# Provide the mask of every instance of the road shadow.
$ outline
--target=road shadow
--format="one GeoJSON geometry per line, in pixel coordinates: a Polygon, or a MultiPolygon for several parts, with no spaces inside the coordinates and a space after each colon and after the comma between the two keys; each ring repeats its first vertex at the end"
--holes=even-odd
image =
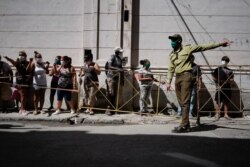
{"type": "Polygon", "coordinates": [[[24,129],[37,130],[42,128],[28,128],[23,126],[25,125],[20,125],[6,124],[0,124],[0,129],[24,129]]]}
{"type": "MultiPolygon", "coordinates": [[[[62,126],[62,130],[56,131],[38,131],[18,132],[14,131],[6,132],[0,132],[1,139],[0,146],[0,166],[7,167],[34,167],[55,166],[66,167],[73,166],[102,167],[136,167],[140,166],[147,167],[152,167],[173,166],[177,167],[188,166],[192,167],[205,166],[225,166],[229,167],[238,166],[246,166],[250,163],[250,159],[246,157],[250,154],[250,139],[223,138],[201,137],[188,135],[190,136],[180,135],[158,135],[128,134],[124,135],[112,134],[102,134],[90,133],[87,131],[65,131],[62,126]],[[181,155],[176,157],[175,155],[181,155]]],[[[204,126],[205,130],[211,130],[217,128],[217,126],[204,126]]]]}

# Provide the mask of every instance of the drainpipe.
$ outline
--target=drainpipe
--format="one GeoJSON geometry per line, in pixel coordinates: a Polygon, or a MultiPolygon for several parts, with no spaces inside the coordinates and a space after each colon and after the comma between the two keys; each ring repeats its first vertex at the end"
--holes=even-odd
{"type": "Polygon", "coordinates": [[[120,38],[120,47],[123,48],[123,41],[124,27],[124,0],[121,0],[121,23],[120,38]]]}
{"type": "Polygon", "coordinates": [[[97,30],[96,34],[97,32],[96,37],[97,35],[96,39],[97,37],[96,42],[96,59],[99,59],[99,48],[100,34],[100,0],[97,0],[97,30]]]}

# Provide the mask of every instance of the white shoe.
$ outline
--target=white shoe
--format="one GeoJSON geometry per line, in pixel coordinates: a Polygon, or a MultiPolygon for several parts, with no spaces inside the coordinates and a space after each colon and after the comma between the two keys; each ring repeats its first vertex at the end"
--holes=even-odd
{"type": "Polygon", "coordinates": [[[24,110],[23,109],[21,114],[24,116],[26,116],[30,113],[28,111],[24,110]]]}
{"type": "Polygon", "coordinates": [[[57,115],[61,113],[61,111],[62,110],[58,109],[51,115],[57,115]]]}
{"type": "Polygon", "coordinates": [[[41,110],[41,114],[46,114],[46,111],[45,110],[41,110]]]}
{"type": "Polygon", "coordinates": [[[88,110],[87,108],[84,112],[85,114],[89,114],[90,112],[89,108],[88,110]]]}
{"type": "Polygon", "coordinates": [[[19,114],[23,114],[21,113],[25,110],[20,109],[19,112],[19,114]]]}
{"type": "Polygon", "coordinates": [[[34,110],[33,114],[36,115],[38,115],[39,112],[36,110],[34,110]]]}
{"type": "Polygon", "coordinates": [[[77,112],[73,109],[70,109],[71,112],[69,113],[74,114],[77,112]]]}

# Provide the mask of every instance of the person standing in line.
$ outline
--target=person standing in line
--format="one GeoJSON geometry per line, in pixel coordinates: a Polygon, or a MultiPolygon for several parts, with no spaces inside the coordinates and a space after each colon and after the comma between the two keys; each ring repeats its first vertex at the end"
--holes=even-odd
{"type": "Polygon", "coordinates": [[[8,102],[11,98],[12,93],[11,86],[13,83],[13,72],[11,68],[8,63],[2,61],[1,58],[1,54],[0,57],[0,99],[2,106],[2,112],[7,112],[7,108],[8,102]]]}
{"type": "Polygon", "coordinates": [[[28,66],[28,70],[29,72],[32,71],[34,72],[33,82],[34,94],[34,110],[33,114],[35,115],[39,114],[38,107],[38,103],[40,103],[40,110],[42,114],[44,114],[46,113],[44,109],[43,111],[43,107],[45,99],[45,94],[47,85],[47,81],[46,74],[50,73],[49,72],[48,67],[49,69],[49,62],[44,63],[42,57],[42,55],[36,51],[35,52],[35,57],[34,55],[35,61],[33,61],[33,58],[30,58],[30,61],[28,66]]]}
{"type": "Polygon", "coordinates": [[[87,53],[89,54],[84,55],[84,63],[83,67],[82,67],[79,75],[80,77],[84,76],[83,82],[83,86],[85,94],[85,99],[84,97],[85,103],[86,107],[87,105],[87,110],[84,112],[87,114],[94,115],[93,107],[95,103],[96,99],[96,96],[95,96],[98,90],[99,85],[99,81],[98,76],[101,72],[100,67],[97,63],[93,62],[93,57],[92,53],[87,53]]]}
{"type": "Polygon", "coordinates": [[[5,57],[12,65],[16,67],[17,72],[16,73],[16,82],[18,86],[19,91],[21,98],[21,104],[20,108],[19,113],[25,116],[26,116],[30,113],[28,112],[27,111],[27,100],[30,88],[32,87],[33,79],[33,71],[31,71],[29,72],[27,68],[29,63],[29,61],[27,61],[27,55],[25,51],[21,51],[20,50],[18,59],[16,61],[6,56],[5,57]]]}
{"type": "Polygon", "coordinates": [[[64,97],[69,104],[70,106],[70,113],[72,114],[76,113],[75,109],[74,108],[74,103],[72,97],[72,90],[76,90],[77,89],[76,84],[77,84],[76,79],[76,73],[75,68],[71,65],[70,60],[71,59],[67,56],[63,56],[62,58],[61,56],[61,66],[57,67],[59,66],[54,65],[54,68],[53,66],[56,75],[59,75],[58,86],[59,89],[57,91],[57,108],[53,115],[57,115],[61,113],[61,109],[62,103],[64,97]]]}
{"type": "MultiPolygon", "coordinates": [[[[53,108],[54,101],[54,97],[56,93],[56,89],[58,86],[59,75],[56,74],[54,69],[53,67],[50,73],[50,76],[52,76],[50,87],[52,88],[50,91],[50,107],[48,109],[49,111],[53,109],[54,107],[53,108]]],[[[61,64],[60,65],[61,56],[56,56],[55,61],[54,59],[54,64],[52,65],[56,66],[57,69],[61,64]]]]}
{"type": "Polygon", "coordinates": [[[115,107],[118,100],[118,106],[120,106],[122,104],[123,100],[122,95],[124,83],[124,71],[123,67],[125,63],[126,59],[122,54],[124,51],[122,48],[118,47],[117,46],[114,50],[115,54],[111,55],[111,58],[108,60],[106,65],[105,66],[107,78],[106,79],[107,92],[107,96],[111,104],[108,104],[107,109],[105,113],[107,115],[111,115],[115,113],[110,111],[111,105],[115,107]],[[118,93],[119,95],[119,99],[117,99],[118,97],[118,93]]]}
{"type": "Polygon", "coordinates": [[[169,91],[170,91],[171,84],[174,73],[176,73],[175,88],[176,95],[179,103],[182,109],[182,117],[180,125],[172,130],[173,133],[179,133],[188,132],[191,130],[189,120],[189,113],[190,101],[192,86],[193,77],[192,72],[192,65],[190,57],[192,53],[205,51],[206,50],[214,49],[222,46],[225,47],[230,45],[232,43],[229,41],[225,41],[221,43],[212,43],[200,45],[182,45],[182,38],[180,34],[175,34],[171,36],[168,37],[171,41],[171,45],[173,49],[169,56],[169,63],[166,88],[168,92],[169,91]]]}
{"type": "MultiPolygon", "coordinates": [[[[202,82],[202,78],[201,75],[202,75],[201,71],[200,66],[199,66],[194,62],[195,58],[194,55],[191,55],[190,58],[192,68],[193,80],[192,90],[190,102],[189,114],[189,118],[192,118],[196,111],[197,105],[197,91],[199,91],[201,87],[202,82]]],[[[179,105],[178,109],[177,118],[179,118],[182,114],[181,108],[179,105]]]]}
{"type": "Polygon", "coordinates": [[[215,95],[215,100],[216,104],[215,107],[216,111],[215,118],[217,121],[220,119],[220,115],[221,103],[223,103],[224,109],[224,118],[230,120],[232,120],[231,119],[228,114],[228,109],[230,102],[232,92],[231,88],[231,84],[234,80],[234,77],[233,70],[227,67],[227,66],[230,61],[229,57],[227,56],[223,56],[221,60],[221,66],[220,66],[213,71],[212,76],[212,77],[216,84],[217,91],[215,95]],[[219,91],[218,89],[219,87],[219,91]]]}
{"type": "MultiPolygon", "coordinates": [[[[140,99],[139,103],[140,105],[140,109],[139,113],[142,114],[149,113],[148,110],[148,104],[149,98],[151,91],[154,80],[156,82],[160,82],[156,79],[155,79],[150,69],[150,65],[151,65],[150,61],[147,59],[143,59],[145,60],[140,60],[140,63],[143,67],[140,69],[139,69],[136,77],[137,79],[140,83],[140,99]]],[[[162,82],[160,83],[164,84],[164,82],[162,82]]]]}

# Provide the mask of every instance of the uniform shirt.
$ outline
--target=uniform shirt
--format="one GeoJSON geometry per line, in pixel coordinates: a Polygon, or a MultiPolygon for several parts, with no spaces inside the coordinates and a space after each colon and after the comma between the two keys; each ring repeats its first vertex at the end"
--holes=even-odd
{"type": "Polygon", "coordinates": [[[216,48],[222,46],[222,44],[220,43],[208,43],[210,44],[198,45],[189,45],[181,46],[181,48],[180,49],[176,51],[172,51],[169,56],[170,59],[169,64],[168,73],[168,77],[167,82],[170,83],[171,83],[174,73],[178,74],[182,73],[186,71],[192,71],[192,64],[190,60],[190,56],[192,53],[199,52],[216,48]]]}

